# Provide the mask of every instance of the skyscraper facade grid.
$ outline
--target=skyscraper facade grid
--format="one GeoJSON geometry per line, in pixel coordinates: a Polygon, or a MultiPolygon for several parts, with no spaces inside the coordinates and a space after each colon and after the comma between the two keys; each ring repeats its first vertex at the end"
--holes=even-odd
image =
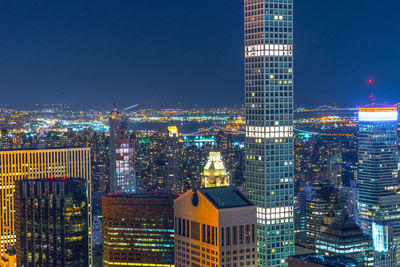
{"type": "Polygon", "coordinates": [[[16,250],[17,266],[25,267],[32,266],[74,266],[89,267],[89,236],[88,197],[87,180],[78,178],[53,178],[51,179],[27,179],[16,181],[15,188],[15,216],[16,250]]]}
{"type": "MultiPolygon", "coordinates": [[[[13,247],[16,241],[15,230],[15,209],[14,198],[15,182],[24,179],[42,179],[68,177],[81,177],[87,180],[88,184],[86,188],[91,189],[90,148],[65,148],[63,149],[23,150],[0,151],[0,208],[1,212],[0,219],[0,256],[3,255],[7,248],[13,247]]],[[[88,206],[89,216],[88,220],[90,221],[90,190],[88,190],[88,198],[89,202],[88,206]]],[[[91,240],[91,230],[89,224],[89,240],[91,240]]],[[[89,246],[89,254],[92,252],[89,246]]]]}
{"type": "Polygon", "coordinates": [[[245,81],[246,137],[246,189],[247,195],[258,207],[257,211],[258,229],[258,266],[287,266],[287,258],[294,253],[293,197],[294,193],[293,172],[293,11],[293,0],[244,0],[245,81]]]}
{"type": "MultiPolygon", "coordinates": [[[[398,161],[399,161],[397,144],[398,140],[397,131],[398,112],[396,107],[371,107],[359,108],[358,160],[358,182],[359,192],[358,201],[359,225],[364,231],[374,236],[372,229],[373,223],[380,223],[393,225],[393,237],[395,244],[389,244],[389,246],[394,245],[397,249],[396,256],[397,260],[397,264],[400,264],[400,235],[400,197],[398,181],[398,161]]],[[[375,250],[379,246],[375,238],[374,242],[375,250]]]]}

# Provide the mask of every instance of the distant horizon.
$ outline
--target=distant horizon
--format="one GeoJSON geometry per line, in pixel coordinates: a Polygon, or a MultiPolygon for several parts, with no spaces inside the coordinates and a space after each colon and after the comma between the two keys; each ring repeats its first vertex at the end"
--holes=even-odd
{"type": "MultiPolygon", "coordinates": [[[[69,107],[70,110],[77,111],[83,110],[88,111],[92,110],[97,111],[105,111],[109,110],[111,111],[114,107],[113,102],[106,106],[100,104],[96,105],[86,105],[76,104],[60,103],[56,104],[54,103],[48,104],[17,105],[12,105],[0,104],[0,108],[6,109],[27,110],[34,110],[38,109],[64,107],[69,107]]],[[[245,107],[239,105],[225,106],[202,106],[194,104],[193,105],[181,103],[171,104],[165,103],[167,104],[140,104],[137,108],[127,111],[129,114],[129,111],[134,111],[146,109],[153,109],[157,110],[166,109],[180,109],[184,110],[197,109],[241,109],[245,107]]],[[[310,105],[305,105],[295,104],[294,109],[305,108],[316,108],[326,106],[334,107],[339,108],[356,108],[360,106],[365,106],[369,104],[366,100],[365,103],[356,104],[352,105],[338,105],[334,103],[330,104],[310,105]]],[[[387,102],[377,103],[377,105],[384,106],[393,106],[400,103],[400,101],[396,102],[390,103],[387,102]]],[[[117,109],[121,110],[131,105],[117,105],[117,109]]]]}

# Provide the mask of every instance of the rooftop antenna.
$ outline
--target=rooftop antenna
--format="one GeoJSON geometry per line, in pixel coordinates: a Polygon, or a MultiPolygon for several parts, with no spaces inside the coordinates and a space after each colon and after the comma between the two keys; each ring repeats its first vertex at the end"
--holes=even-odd
{"type": "Polygon", "coordinates": [[[373,89],[373,81],[372,79],[368,79],[369,95],[369,105],[372,106],[375,104],[376,99],[374,98],[373,89]]]}

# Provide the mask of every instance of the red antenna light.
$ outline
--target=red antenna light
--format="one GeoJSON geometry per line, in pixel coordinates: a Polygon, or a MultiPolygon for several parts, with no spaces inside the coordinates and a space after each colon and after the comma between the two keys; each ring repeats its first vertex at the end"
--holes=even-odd
{"type": "Polygon", "coordinates": [[[375,100],[373,92],[373,81],[372,79],[368,79],[369,93],[369,105],[372,106],[375,104],[375,100]]]}

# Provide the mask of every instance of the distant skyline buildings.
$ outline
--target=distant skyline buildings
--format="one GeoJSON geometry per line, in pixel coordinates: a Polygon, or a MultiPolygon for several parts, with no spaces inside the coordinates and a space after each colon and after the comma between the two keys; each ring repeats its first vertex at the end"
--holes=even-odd
{"type": "MultiPolygon", "coordinates": [[[[29,111],[46,110],[63,111],[70,110],[68,111],[103,112],[108,112],[113,107],[112,103],[102,104],[98,104],[86,105],[66,103],[52,104],[48,104],[44,103],[39,105],[35,104],[21,105],[0,105],[0,110],[18,110],[29,111]]],[[[175,110],[197,110],[220,109],[243,109],[243,103],[232,103],[207,105],[209,104],[200,105],[195,102],[180,103],[174,102],[156,104],[149,102],[142,102],[137,110],[140,111],[152,109],[157,110],[164,110],[168,109],[175,110]]],[[[357,100],[347,103],[342,103],[334,101],[322,101],[322,98],[320,102],[310,103],[303,103],[297,100],[294,104],[295,109],[302,108],[309,109],[313,109],[326,106],[326,107],[347,108],[352,108],[356,109],[361,103],[368,104],[368,101],[364,99],[357,100]]],[[[400,100],[396,101],[392,99],[388,99],[387,101],[381,102],[386,106],[396,105],[400,100]]],[[[361,93],[365,96],[369,92],[366,91],[361,93]]],[[[130,114],[129,110],[126,114],[130,114]]]]}
{"type": "Polygon", "coordinates": [[[0,103],[0,267],[39,267],[43,265],[95,267],[143,266],[148,267],[291,267],[309,264],[359,266],[400,267],[400,138],[398,73],[400,30],[397,26],[400,0],[360,5],[359,1],[284,0],[202,1],[116,1],[98,0],[92,3],[69,1],[32,3],[25,1],[0,3],[0,88],[2,92],[0,103]],[[112,101],[130,107],[123,109],[111,108],[112,101]],[[376,106],[375,95],[381,104],[376,106]]]}

